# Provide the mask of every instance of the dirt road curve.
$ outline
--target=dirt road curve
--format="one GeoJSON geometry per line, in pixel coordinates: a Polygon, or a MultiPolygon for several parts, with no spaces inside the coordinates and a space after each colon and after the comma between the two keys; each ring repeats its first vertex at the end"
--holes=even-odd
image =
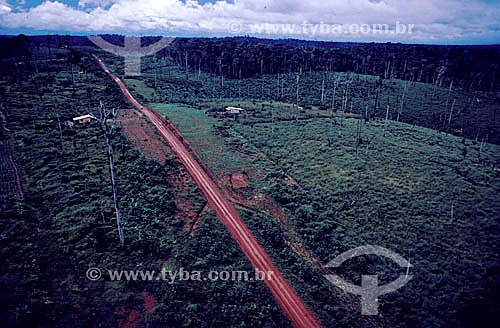
{"type": "Polygon", "coordinates": [[[194,159],[189,152],[171,130],[168,123],[157,113],[152,109],[144,107],[133,98],[122,81],[107,69],[103,62],[96,57],[104,71],[110,75],[120,87],[122,91],[138,110],[142,112],[158,130],[188,170],[211,206],[215,209],[217,216],[224,224],[250,260],[254,268],[264,272],[272,272],[271,279],[265,279],[264,281],[271,291],[279,305],[291,321],[294,327],[322,327],[314,316],[281,273],[274,265],[268,255],[258,243],[252,233],[240,219],[235,209],[221,193],[215,184],[194,159]]]}

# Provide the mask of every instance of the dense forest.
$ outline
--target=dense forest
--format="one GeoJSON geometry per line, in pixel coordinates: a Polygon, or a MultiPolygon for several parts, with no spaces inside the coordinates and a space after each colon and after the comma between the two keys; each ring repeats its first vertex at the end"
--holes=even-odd
{"type": "Polygon", "coordinates": [[[291,45],[285,42],[268,44],[249,39],[225,39],[219,40],[197,39],[177,39],[173,47],[169,47],[166,51],[180,65],[187,65],[192,70],[200,69],[207,72],[216,73],[231,78],[255,77],[260,74],[272,74],[311,71],[328,71],[349,72],[379,76],[384,79],[399,79],[436,84],[440,86],[449,86],[452,81],[463,88],[489,91],[498,90],[500,77],[498,71],[500,60],[500,46],[437,46],[394,44],[350,44],[342,46],[319,47],[317,43],[309,44],[305,42],[298,46],[291,45]]]}
{"type": "MultiPolygon", "coordinates": [[[[158,53],[158,56],[169,56],[179,65],[194,71],[200,71],[221,75],[227,78],[245,78],[259,76],[263,74],[278,74],[296,72],[317,71],[350,72],[378,76],[384,79],[398,79],[435,84],[442,87],[448,87],[451,83],[466,90],[497,91],[500,87],[500,45],[482,46],[463,46],[419,45],[395,43],[378,44],[374,43],[349,43],[294,40],[265,40],[247,37],[233,38],[177,38],[171,46],[158,53]]],[[[25,56],[30,57],[33,52],[29,48],[72,46],[96,46],[85,37],[73,36],[47,36],[27,37],[22,35],[15,37],[0,37],[0,46],[7,51],[1,53],[6,57],[25,56]]],[[[103,37],[116,45],[123,45],[123,36],[108,35],[103,37]]],[[[159,37],[142,37],[143,44],[149,44],[156,41],[159,37]]]]}

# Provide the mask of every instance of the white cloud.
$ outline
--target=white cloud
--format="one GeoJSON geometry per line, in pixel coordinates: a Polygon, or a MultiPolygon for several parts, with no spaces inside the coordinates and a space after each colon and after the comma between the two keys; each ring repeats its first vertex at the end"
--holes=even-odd
{"type": "MultiPolygon", "coordinates": [[[[488,32],[487,26],[496,24],[500,15],[499,5],[487,5],[480,1],[468,2],[457,0],[409,0],[404,2],[396,0],[353,0],[349,1],[333,0],[290,0],[285,2],[276,0],[235,0],[231,3],[219,1],[202,5],[193,0],[142,0],[80,0],[78,9],[57,1],[46,1],[34,8],[24,11],[12,11],[10,7],[2,10],[2,6],[8,6],[4,0],[0,0],[0,25],[13,28],[26,27],[37,29],[72,32],[105,33],[199,35],[228,35],[227,25],[236,20],[243,28],[241,34],[249,34],[249,25],[263,23],[301,24],[305,21],[311,23],[344,24],[373,24],[377,23],[393,25],[398,21],[407,24],[415,24],[414,33],[390,36],[384,35],[315,35],[317,39],[380,41],[390,38],[394,41],[410,41],[421,42],[439,40],[448,41],[466,38],[469,33],[499,33],[492,31],[488,32]]],[[[301,37],[297,35],[288,35],[279,33],[278,35],[259,35],[263,37],[301,37]]]]}
{"type": "Polygon", "coordinates": [[[12,10],[11,8],[6,1],[7,0],[0,0],[0,15],[6,14],[11,12],[12,10]]]}

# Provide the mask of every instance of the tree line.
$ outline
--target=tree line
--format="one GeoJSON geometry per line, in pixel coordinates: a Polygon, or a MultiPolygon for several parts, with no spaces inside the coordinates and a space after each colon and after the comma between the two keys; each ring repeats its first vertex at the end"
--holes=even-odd
{"type": "Polygon", "coordinates": [[[171,46],[163,50],[158,56],[170,56],[175,63],[190,71],[197,72],[203,71],[229,78],[239,79],[259,76],[265,74],[300,73],[312,71],[326,71],[349,72],[379,76],[384,79],[400,79],[435,84],[446,88],[453,82],[455,86],[468,90],[478,90],[492,92],[499,90],[499,81],[500,45],[484,46],[458,46],[418,45],[386,43],[382,44],[370,43],[327,43],[293,40],[264,40],[252,38],[228,38],[218,39],[196,38],[177,38],[171,46]]]}
{"type": "MultiPolygon", "coordinates": [[[[379,76],[384,79],[398,79],[429,83],[448,88],[452,82],[456,88],[491,92],[500,91],[500,45],[465,46],[404,44],[398,43],[352,43],[309,41],[292,39],[270,40],[247,37],[232,37],[230,38],[178,38],[168,47],[157,53],[158,57],[169,57],[177,64],[192,72],[208,72],[225,78],[236,79],[254,77],[266,74],[299,73],[311,71],[326,71],[349,72],[379,76]]],[[[31,59],[34,52],[41,47],[53,48],[62,47],[96,47],[86,36],[53,35],[49,36],[0,36],[0,45],[3,50],[0,59],[8,58],[31,59]]],[[[119,46],[123,46],[123,35],[103,35],[105,39],[119,46]]],[[[151,36],[141,38],[144,46],[155,42],[160,38],[151,36]]]]}

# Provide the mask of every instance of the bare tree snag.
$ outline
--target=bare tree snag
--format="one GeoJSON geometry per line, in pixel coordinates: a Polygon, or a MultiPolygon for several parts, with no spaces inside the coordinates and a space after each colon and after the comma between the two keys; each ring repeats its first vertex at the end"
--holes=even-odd
{"type": "Polygon", "coordinates": [[[384,129],[384,138],[386,135],[387,127],[388,123],[389,111],[390,106],[391,105],[387,104],[386,114],[385,118],[384,129]]]}
{"type": "Polygon", "coordinates": [[[298,124],[299,108],[299,82],[300,76],[301,75],[297,74],[296,83],[296,110],[297,108],[296,115],[296,121],[298,124]]]}
{"type": "Polygon", "coordinates": [[[272,131],[272,135],[274,135],[274,114],[273,107],[272,105],[270,106],[271,114],[272,129],[271,133],[272,131]]]}
{"type": "Polygon", "coordinates": [[[122,224],[120,211],[118,201],[118,192],[114,162],[113,153],[113,149],[111,141],[113,134],[115,126],[115,120],[119,111],[117,109],[107,110],[101,100],[97,113],[90,113],[97,121],[102,132],[105,138],[107,149],[110,171],[113,195],[115,211],[116,215],[116,221],[119,234],[120,245],[124,246],[124,236],[122,224]],[[110,127],[109,122],[111,119],[113,122],[110,127]]]}
{"type": "Polygon", "coordinates": [[[76,89],[75,84],[75,77],[73,65],[74,64],[70,63],[72,78],[72,83],[73,91],[77,90],[76,89]]]}
{"type": "Polygon", "coordinates": [[[280,99],[281,99],[280,92],[280,84],[281,86],[280,79],[280,73],[278,72],[277,88],[277,98],[280,99]]]}
{"type": "Polygon", "coordinates": [[[372,119],[376,118],[375,117],[378,105],[379,95],[380,95],[380,91],[382,84],[382,80],[379,78],[377,91],[376,95],[375,102],[372,115],[372,119]]]}
{"type": "Polygon", "coordinates": [[[331,109],[332,111],[332,118],[333,116],[333,111],[335,107],[335,103],[336,91],[338,83],[337,79],[335,79],[334,86],[332,101],[331,109]]]}
{"type": "Polygon", "coordinates": [[[62,127],[61,125],[59,113],[56,110],[56,114],[58,123],[58,127],[60,138],[61,147],[61,151],[64,152],[64,147],[62,131],[62,127]]]}
{"type": "Polygon", "coordinates": [[[403,89],[403,91],[400,100],[400,110],[398,111],[397,120],[399,123],[400,119],[400,115],[401,115],[403,111],[404,101],[405,95],[408,87],[408,83],[406,83],[403,89]]]}
{"type": "Polygon", "coordinates": [[[357,130],[356,135],[356,139],[355,156],[357,160],[359,156],[360,134],[361,136],[361,124],[362,120],[360,119],[358,119],[357,130]]]}
{"type": "Polygon", "coordinates": [[[485,140],[485,137],[484,134],[480,144],[478,156],[480,158],[482,153],[485,140]]]}
{"type": "Polygon", "coordinates": [[[325,83],[325,76],[327,75],[323,74],[323,77],[321,91],[321,105],[325,104],[324,103],[324,99],[325,83]]]}
{"type": "Polygon", "coordinates": [[[446,108],[448,108],[449,101],[452,90],[453,85],[453,81],[451,81],[447,97],[446,104],[446,108]]]}
{"type": "Polygon", "coordinates": [[[456,101],[456,97],[453,101],[451,108],[449,117],[448,122],[448,129],[450,128],[451,124],[452,117],[454,108],[456,101]]]}

